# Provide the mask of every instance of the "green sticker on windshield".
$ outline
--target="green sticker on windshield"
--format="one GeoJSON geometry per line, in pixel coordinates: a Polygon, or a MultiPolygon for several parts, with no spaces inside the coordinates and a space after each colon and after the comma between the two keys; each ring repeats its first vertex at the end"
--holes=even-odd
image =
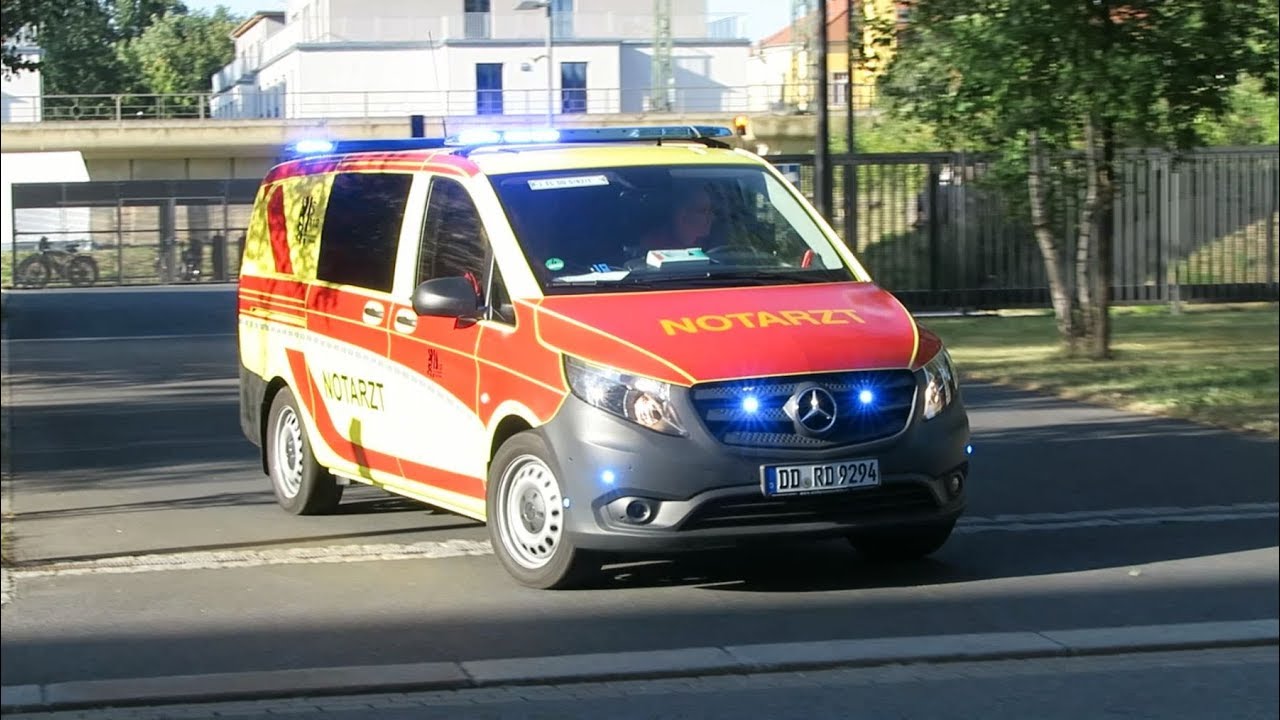
{"type": "Polygon", "coordinates": [[[559,258],[550,258],[545,262],[545,266],[552,271],[561,271],[564,267],[564,261],[559,258]]]}

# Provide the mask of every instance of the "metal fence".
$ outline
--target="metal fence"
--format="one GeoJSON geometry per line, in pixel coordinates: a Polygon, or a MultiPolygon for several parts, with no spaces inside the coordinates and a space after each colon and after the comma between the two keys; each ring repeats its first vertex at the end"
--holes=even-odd
{"type": "Polygon", "coordinates": [[[139,181],[13,184],[13,244],[0,255],[0,285],[23,288],[234,281],[237,277],[244,238],[259,180],[230,180],[139,181]]]}
{"type": "MultiPolygon", "coordinates": [[[[855,211],[851,218],[845,211],[845,182],[851,166],[849,155],[832,157],[834,196],[832,219],[878,283],[895,292],[913,309],[1049,307],[1048,285],[1041,254],[1032,234],[1025,182],[1010,191],[997,183],[988,157],[959,153],[858,155],[855,211]]],[[[1113,250],[1113,299],[1118,303],[1171,302],[1181,300],[1238,301],[1280,299],[1277,235],[1280,230],[1280,153],[1276,147],[1208,149],[1176,155],[1160,152],[1127,153],[1118,159],[1113,250]]],[[[1062,158],[1057,165],[1063,176],[1053,203],[1053,228],[1065,245],[1066,257],[1074,260],[1078,217],[1083,190],[1079,158],[1062,158]]],[[[813,156],[773,156],[768,158],[785,171],[812,200],[814,192],[813,156]]]]}
{"type": "MultiPolygon", "coordinates": [[[[835,206],[831,218],[879,284],[895,292],[912,310],[1049,306],[1044,264],[1031,232],[1025,192],[999,189],[987,158],[960,153],[858,154],[855,215],[844,212],[845,183],[853,157],[833,156],[835,206]]],[[[1119,304],[1182,301],[1278,300],[1277,234],[1280,229],[1280,152],[1274,147],[1198,151],[1176,157],[1162,153],[1133,153],[1120,158],[1113,242],[1114,298],[1119,304]]],[[[98,268],[94,284],[234,281],[257,180],[205,180],[14,184],[14,245],[0,255],[3,286],[15,287],[15,272],[26,262],[49,266],[47,284],[68,286],[87,271],[87,261],[78,262],[79,275],[67,272],[71,258],[87,254],[98,268]],[[40,253],[40,238],[47,238],[48,252],[40,253]],[[29,259],[53,254],[48,263],[29,259]]],[[[1081,188],[1069,182],[1060,187],[1053,225],[1073,258],[1081,188]]],[[[813,156],[769,156],[811,198],[814,189],[813,156]]],[[[1078,175],[1071,159],[1062,160],[1069,179],[1078,175]]]]}

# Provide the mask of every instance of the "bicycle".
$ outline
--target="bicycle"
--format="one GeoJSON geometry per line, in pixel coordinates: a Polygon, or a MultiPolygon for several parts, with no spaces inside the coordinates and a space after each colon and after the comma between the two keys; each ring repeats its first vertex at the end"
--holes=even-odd
{"type": "Polygon", "coordinates": [[[99,266],[92,256],[80,252],[78,244],[68,244],[63,250],[56,250],[51,247],[47,237],[41,237],[37,254],[26,257],[15,269],[15,285],[20,288],[37,289],[43,288],[56,278],[65,280],[74,287],[87,287],[95,284],[99,276],[99,266]]]}
{"type": "Polygon", "coordinates": [[[198,281],[202,275],[202,266],[203,256],[202,243],[194,240],[190,241],[187,249],[181,251],[181,264],[176,263],[176,256],[179,242],[171,238],[160,241],[158,253],[154,266],[155,271],[161,283],[168,284],[177,281],[190,282],[198,281]]]}

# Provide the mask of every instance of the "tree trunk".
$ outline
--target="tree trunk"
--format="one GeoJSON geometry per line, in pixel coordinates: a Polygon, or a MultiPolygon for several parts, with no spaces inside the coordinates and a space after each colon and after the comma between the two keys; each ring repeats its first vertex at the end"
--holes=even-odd
{"type": "Polygon", "coordinates": [[[1072,354],[1076,353],[1079,336],[1075,307],[1067,286],[1066,266],[1063,249],[1050,223],[1044,189],[1047,173],[1045,157],[1040,143],[1038,131],[1031,131],[1028,140],[1028,188],[1033,232],[1044,262],[1060,340],[1066,350],[1072,354]]]}
{"type": "Polygon", "coordinates": [[[1087,347],[1092,347],[1092,339],[1096,331],[1095,271],[1098,257],[1093,240],[1096,234],[1097,209],[1099,205],[1098,152],[1094,117],[1090,113],[1084,120],[1085,170],[1085,196],[1081,207],[1077,231],[1077,243],[1075,257],[1075,290],[1081,314],[1081,332],[1087,347]]]}
{"type": "Polygon", "coordinates": [[[1102,161],[1096,165],[1098,194],[1097,223],[1097,234],[1094,242],[1096,263],[1093,275],[1093,316],[1091,320],[1092,333],[1089,338],[1089,355],[1094,359],[1105,359],[1110,357],[1110,329],[1109,314],[1113,269],[1113,248],[1115,186],[1114,169],[1115,139],[1113,125],[1104,119],[1101,134],[1102,161]]]}

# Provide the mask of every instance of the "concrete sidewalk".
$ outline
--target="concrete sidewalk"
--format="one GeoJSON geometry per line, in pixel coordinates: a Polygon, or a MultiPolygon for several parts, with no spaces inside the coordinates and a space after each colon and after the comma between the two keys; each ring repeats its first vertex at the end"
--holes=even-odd
{"type": "Polygon", "coordinates": [[[884,638],[686,648],[654,651],[373,666],[317,668],[276,671],[69,682],[40,685],[7,686],[0,689],[0,709],[5,712],[150,705],[157,704],[459,689],[566,682],[607,681],[718,674],[732,674],[823,668],[1096,655],[1280,644],[1280,620],[1274,618],[1249,621],[884,638]]]}

